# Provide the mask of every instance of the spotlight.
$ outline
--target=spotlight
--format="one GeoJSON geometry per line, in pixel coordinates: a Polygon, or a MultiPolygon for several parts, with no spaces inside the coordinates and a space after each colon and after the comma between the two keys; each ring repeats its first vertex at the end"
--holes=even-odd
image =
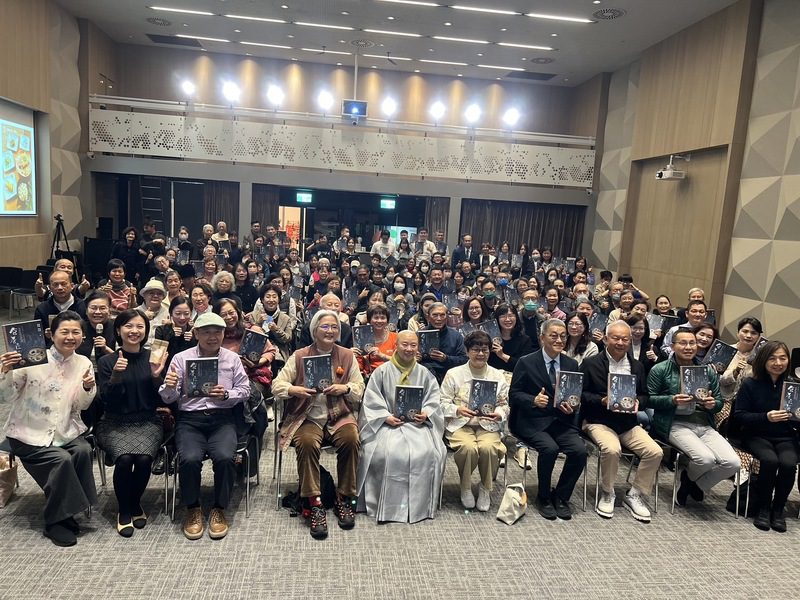
{"type": "Polygon", "coordinates": [[[386,97],[382,103],[381,108],[383,113],[388,117],[393,116],[397,109],[397,104],[395,100],[390,97],[386,97]]]}
{"type": "Polygon", "coordinates": [[[280,106],[284,99],[285,95],[282,89],[276,85],[273,84],[268,87],[266,95],[269,103],[276,107],[280,106]]]}
{"type": "Polygon", "coordinates": [[[223,85],[222,91],[223,95],[227,101],[231,103],[238,102],[241,94],[241,91],[239,87],[236,83],[230,81],[226,81],[223,85]]]}
{"type": "Polygon", "coordinates": [[[504,123],[510,127],[513,127],[518,121],[520,117],[520,113],[518,109],[512,107],[506,110],[502,118],[504,123]]]}
{"type": "Polygon", "coordinates": [[[334,102],[334,99],[331,93],[326,90],[322,90],[318,95],[317,100],[318,104],[323,111],[327,113],[327,112],[332,106],[334,102]]]}
{"type": "Polygon", "coordinates": [[[196,87],[193,82],[188,80],[184,80],[181,84],[181,88],[185,96],[190,97],[194,96],[196,91],[196,87]]]}
{"type": "Polygon", "coordinates": [[[445,105],[440,101],[436,101],[430,108],[430,114],[434,119],[435,121],[439,121],[444,115],[446,111],[445,105]]]}
{"type": "Polygon", "coordinates": [[[474,104],[469,105],[465,111],[464,115],[466,119],[469,123],[474,123],[480,119],[481,115],[481,110],[478,105],[473,103],[474,104]]]}

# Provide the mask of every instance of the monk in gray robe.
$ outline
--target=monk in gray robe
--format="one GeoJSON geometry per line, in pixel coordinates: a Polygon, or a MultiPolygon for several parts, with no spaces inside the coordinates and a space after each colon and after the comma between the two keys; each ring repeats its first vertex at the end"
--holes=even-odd
{"type": "Polygon", "coordinates": [[[414,522],[434,517],[446,453],[443,438],[444,419],[440,403],[438,383],[430,371],[416,362],[419,341],[413,332],[405,331],[398,334],[397,348],[391,359],[377,368],[372,374],[366,389],[359,418],[360,435],[362,444],[358,472],[358,511],[364,511],[379,522],[414,522]],[[422,410],[405,415],[406,421],[395,415],[395,395],[397,385],[422,387],[422,410]]]}

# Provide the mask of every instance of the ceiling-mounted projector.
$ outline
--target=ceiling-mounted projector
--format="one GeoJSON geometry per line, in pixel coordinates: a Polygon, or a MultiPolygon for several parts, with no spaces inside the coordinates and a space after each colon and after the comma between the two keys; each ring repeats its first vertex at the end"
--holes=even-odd
{"type": "Polygon", "coordinates": [[[677,154],[675,155],[670,155],[669,162],[663,169],[656,171],[655,176],[656,180],[682,180],[686,179],[687,175],[685,171],[674,169],[673,158],[682,159],[688,162],[691,158],[690,154],[682,155],[677,154]]]}

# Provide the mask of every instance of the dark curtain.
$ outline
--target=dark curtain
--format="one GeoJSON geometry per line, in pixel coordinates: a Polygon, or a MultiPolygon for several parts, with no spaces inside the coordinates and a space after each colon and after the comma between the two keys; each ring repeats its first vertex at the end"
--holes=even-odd
{"type": "Polygon", "coordinates": [[[497,248],[504,241],[508,241],[513,251],[516,251],[521,243],[527,243],[530,249],[536,247],[551,246],[555,256],[579,256],[582,250],[585,215],[586,207],[579,206],[483,200],[465,198],[462,203],[461,218],[461,234],[470,233],[473,237],[473,244],[478,248],[482,242],[489,242],[497,248]]]}
{"type": "Polygon", "coordinates": [[[273,225],[277,228],[279,225],[279,192],[280,188],[276,186],[260,184],[253,184],[252,197],[252,221],[259,220],[261,224],[262,232],[265,231],[266,225],[273,225]]]}
{"type": "Polygon", "coordinates": [[[238,229],[239,216],[239,186],[238,182],[214,181],[204,181],[204,223],[210,224],[216,229],[218,221],[224,221],[227,225],[229,231],[238,229]]]}
{"type": "Polygon", "coordinates": [[[438,230],[444,231],[446,238],[450,201],[449,197],[426,197],[425,216],[424,222],[429,231],[430,235],[429,239],[433,239],[433,234],[438,230]]]}

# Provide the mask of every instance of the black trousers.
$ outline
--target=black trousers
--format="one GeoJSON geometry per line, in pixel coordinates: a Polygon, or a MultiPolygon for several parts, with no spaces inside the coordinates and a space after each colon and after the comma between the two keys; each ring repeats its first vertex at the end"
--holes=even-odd
{"type": "Polygon", "coordinates": [[[33,446],[8,437],[9,444],[14,455],[21,460],[23,466],[45,493],[44,521],[46,525],[54,524],[85,510],[97,502],[96,490],[92,467],[93,463],[91,446],[83,437],[79,437],[62,446],[33,446]]]}
{"type": "Polygon", "coordinates": [[[538,454],[537,466],[538,482],[538,493],[541,498],[548,498],[550,494],[552,474],[559,451],[567,456],[560,476],[555,488],[555,495],[566,502],[570,499],[576,484],[586,465],[587,457],[586,445],[577,430],[556,419],[544,431],[538,432],[526,439],[520,438],[522,442],[535,449],[538,454]]]}
{"type": "Polygon", "coordinates": [[[212,460],[214,476],[214,506],[224,509],[227,508],[235,481],[235,465],[234,456],[237,443],[237,435],[232,411],[226,410],[209,414],[198,411],[194,412],[180,411],[177,421],[175,437],[177,449],[179,453],[179,468],[180,488],[183,501],[188,507],[199,506],[200,500],[202,461],[207,457],[212,460]]]}
{"type": "Polygon", "coordinates": [[[745,440],[745,446],[760,463],[760,468],[755,487],[756,501],[756,508],[771,508],[778,511],[783,509],[794,482],[797,463],[800,458],[798,454],[798,446],[795,440],[789,439],[772,440],[766,438],[754,437],[745,440]]]}

